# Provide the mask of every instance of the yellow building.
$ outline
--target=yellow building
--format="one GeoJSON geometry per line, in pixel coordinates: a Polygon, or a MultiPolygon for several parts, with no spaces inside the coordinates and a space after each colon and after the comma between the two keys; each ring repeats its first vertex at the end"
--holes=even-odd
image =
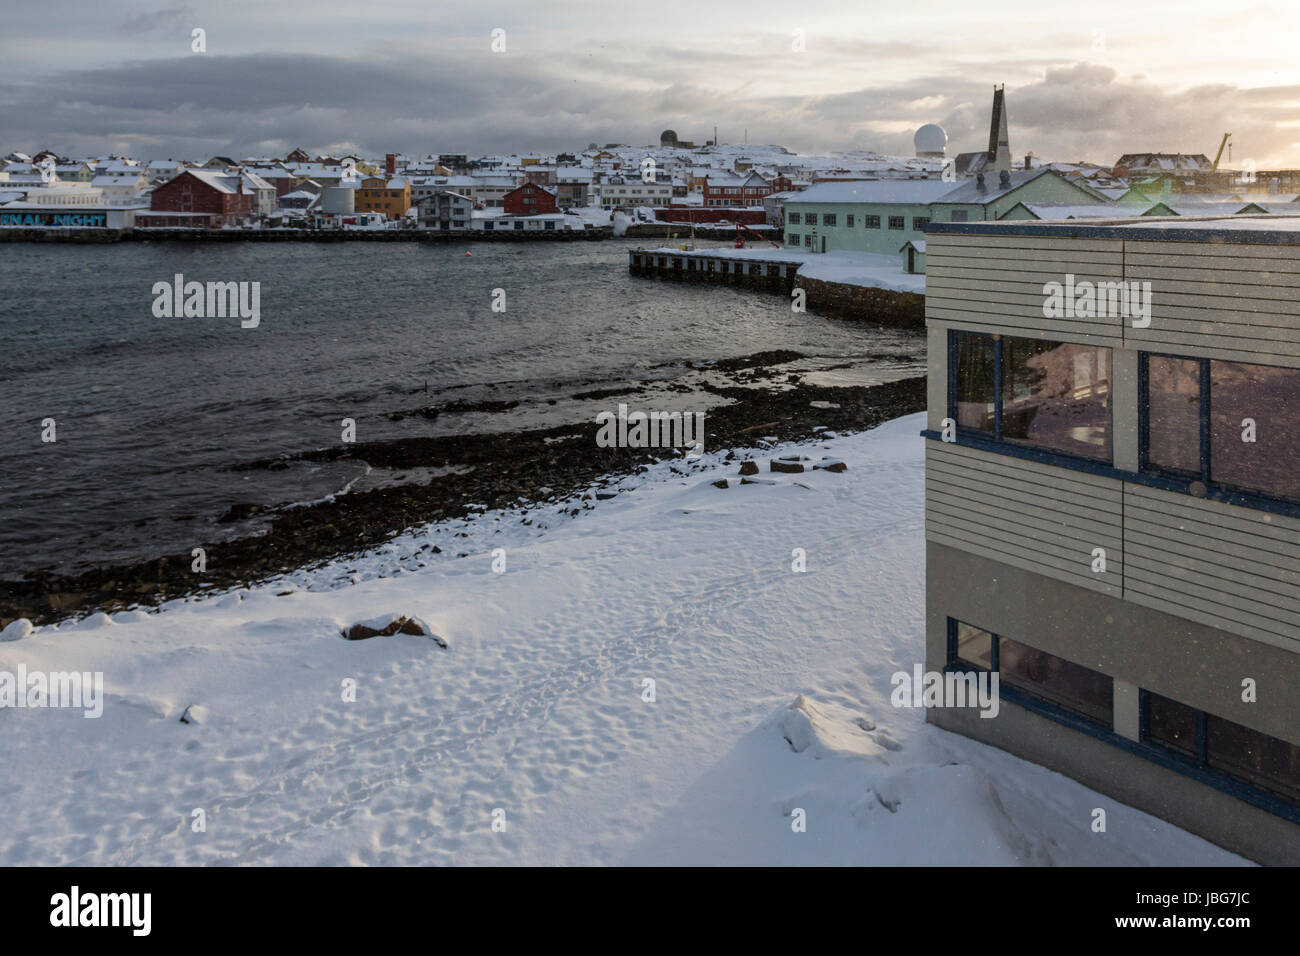
{"type": "Polygon", "coordinates": [[[409,181],[404,177],[395,177],[387,181],[381,177],[368,177],[363,180],[360,187],[355,190],[355,212],[381,212],[391,219],[400,219],[405,215],[411,204],[411,191],[409,181]]]}

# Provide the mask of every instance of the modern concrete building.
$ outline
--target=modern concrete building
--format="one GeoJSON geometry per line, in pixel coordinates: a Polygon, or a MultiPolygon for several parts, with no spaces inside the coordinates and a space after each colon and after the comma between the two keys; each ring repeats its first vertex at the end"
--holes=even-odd
{"type": "Polygon", "coordinates": [[[927,235],[928,425],[926,435],[927,663],[931,671],[997,671],[1003,704],[993,720],[957,706],[931,708],[927,718],[947,729],[999,746],[1264,864],[1300,864],[1300,487],[1300,217],[1270,217],[932,224],[927,235]]]}

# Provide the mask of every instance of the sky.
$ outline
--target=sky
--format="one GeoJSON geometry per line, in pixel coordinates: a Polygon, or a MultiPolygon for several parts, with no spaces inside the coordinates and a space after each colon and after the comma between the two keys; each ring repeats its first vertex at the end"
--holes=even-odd
{"type": "Polygon", "coordinates": [[[1012,154],[1032,152],[1042,160],[1113,162],[1123,153],[1145,151],[1215,153],[1223,133],[1232,132],[1232,165],[1300,167],[1300,5],[1158,0],[943,2],[774,2],[766,0],[451,3],[435,0],[360,3],[319,0],[152,2],[45,0],[5,9],[0,37],[0,153],[48,148],[73,156],[122,153],[142,158],[206,159],[209,155],[281,155],[298,145],[313,154],[557,152],[599,143],[651,144],[665,127],[701,144],[717,128],[722,142],[776,143],[803,154],[862,149],[909,156],[916,127],[939,122],[949,133],[949,154],[986,148],[992,86],[1006,83],[1012,154]],[[205,51],[194,52],[193,30],[204,30],[205,51]],[[493,51],[493,31],[504,31],[504,51],[493,51]]]}

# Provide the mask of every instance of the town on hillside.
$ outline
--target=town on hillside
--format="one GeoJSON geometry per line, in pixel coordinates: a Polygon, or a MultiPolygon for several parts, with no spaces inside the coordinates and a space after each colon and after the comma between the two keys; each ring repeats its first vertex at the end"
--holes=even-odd
{"type": "Polygon", "coordinates": [[[1205,153],[1126,152],[1111,165],[1042,160],[1030,152],[1012,154],[1005,88],[994,88],[988,149],[949,154],[947,133],[937,124],[924,124],[914,134],[915,156],[900,157],[859,150],[800,157],[781,146],[684,140],[673,130],[663,130],[656,145],[591,144],[574,152],[471,156],[464,154],[313,155],[299,147],[284,156],[166,158],[9,153],[0,172],[0,236],[103,233],[107,237],[183,232],[198,235],[233,230],[329,235],[399,231],[408,235],[494,233],[493,238],[622,235],[630,227],[652,224],[734,228],[738,243],[773,236],[785,247],[811,253],[843,251],[902,257],[908,272],[924,272],[925,228],[932,222],[1093,219],[1169,216],[1276,214],[1300,210],[1300,170],[1230,169],[1231,134],[1225,134],[1212,161],[1205,153]]]}

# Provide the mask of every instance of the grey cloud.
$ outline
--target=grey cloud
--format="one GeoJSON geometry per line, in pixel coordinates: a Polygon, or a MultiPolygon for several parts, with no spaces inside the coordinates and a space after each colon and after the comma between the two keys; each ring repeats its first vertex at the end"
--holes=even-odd
{"type": "MultiPolygon", "coordinates": [[[[719,89],[716,60],[677,50],[643,49],[631,67],[614,52],[584,49],[564,56],[491,53],[484,49],[451,51],[435,57],[402,47],[369,57],[272,53],[237,56],[191,55],[64,73],[0,84],[0,150],[50,147],[79,154],[119,149],[150,155],[202,158],[213,153],[249,154],[282,151],[285,143],[323,152],[332,144],[353,143],[366,153],[575,149],[591,141],[648,144],[667,126],[698,142],[710,137],[715,123],[726,141],[737,142],[748,127],[750,141],[780,143],[801,152],[858,149],[909,154],[914,126],[938,121],[948,130],[952,152],[984,148],[995,69],[936,60],[929,75],[822,96],[756,94],[755,89],[777,89],[787,64],[760,57],[728,89],[719,89]],[[654,62],[662,67],[653,73],[635,64],[654,62]]],[[[1111,162],[1122,152],[1145,149],[1210,151],[1224,130],[1234,131],[1238,157],[1288,155],[1295,134],[1276,125],[1293,114],[1297,88],[1242,89],[1221,83],[1175,92],[1093,62],[1042,67],[1037,79],[1007,86],[1013,150],[1057,159],[1111,162]]],[[[844,40],[824,67],[851,66],[866,47],[844,40]]]]}

